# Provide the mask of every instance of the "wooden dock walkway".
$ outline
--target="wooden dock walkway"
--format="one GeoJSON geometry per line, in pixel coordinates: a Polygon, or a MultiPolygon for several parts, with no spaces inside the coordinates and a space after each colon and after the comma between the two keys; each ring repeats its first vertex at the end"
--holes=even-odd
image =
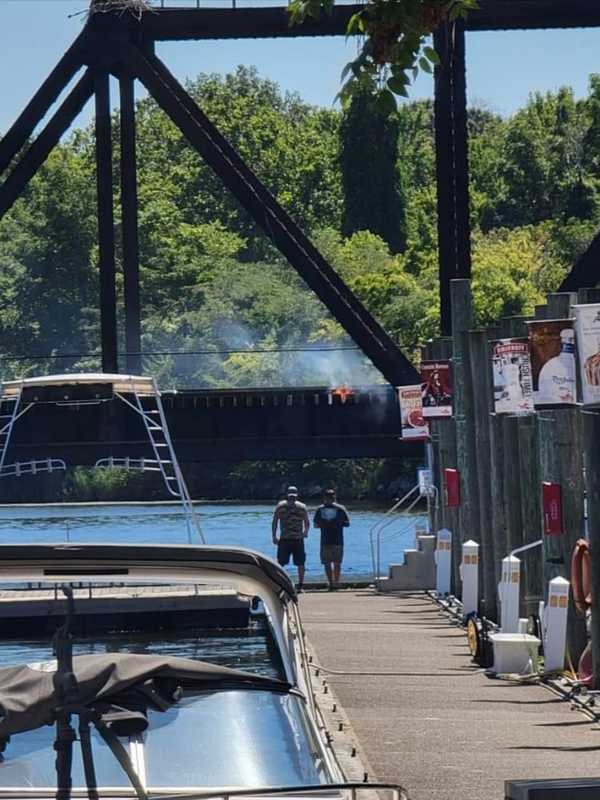
{"type": "MultiPolygon", "coordinates": [[[[543,686],[514,684],[488,678],[470,660],[464,632],[453,625],[424,594],[378,595],[367,589],[305,593],[300,600],[302,617],[315,660],[324,666],[347,674],[322,674],[350,722],[373,780],[390,780],[404,784],[411,800],[504,800],[504,780],[600,776],[600,732],[593,722],[543,686]]],[[[331,694],[320,695],[323,703],[330,703],[331,694]]]]}

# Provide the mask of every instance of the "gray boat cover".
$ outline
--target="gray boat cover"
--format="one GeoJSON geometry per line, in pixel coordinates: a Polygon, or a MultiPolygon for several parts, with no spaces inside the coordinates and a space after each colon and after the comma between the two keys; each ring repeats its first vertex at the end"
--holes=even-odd
{"type": "MultiPolygon", "coordinates": [[[[91,707],[98,703],[117,704],[127,691],[152,681],[159,686],[161,682],[186,689],[205,690],[231,688],[264,689],[286,693],[291,687],[286,683],[262,676],[190,659],[138,654],[112,654],[77,656],[73,658],[73,670],[79,686],[79,704],[91,707]]],[[[5,741],[13,734],[36,729],[44,725],[53,723],[57,700],[53,679],[56,671],[56,661],[50,661],[0,669],[0,739],[5,741]]]]}

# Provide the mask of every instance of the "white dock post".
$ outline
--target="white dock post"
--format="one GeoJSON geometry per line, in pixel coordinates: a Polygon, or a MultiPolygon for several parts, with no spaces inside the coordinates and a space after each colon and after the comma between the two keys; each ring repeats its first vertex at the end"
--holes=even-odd
{"type": "Polygon", "coordinates": [[[567,626],[568,602],[570,583],[562,577],[557,577],[549,582],[548,602],[545,607],[544,616],[544,671],[549,672],[564,669],[567,626]]]}
{"type": "Polygon", "coordinates": [[[436,592],[438,596],[450,595],[451,581],[451,558],[452,534],[449,529],[444,528],[437,531],[437,542],[435,554],[436,572],[436,592]]]}
{"type": "Polygon", "coordinates": [[[479,569],[479,544],[472,539],[463,543],[462,548],[462,562],[460,566],[460,572],[462,583],[462,592],[463,618],[473,612],[477,613],[479,606],[479,589],[478,585],[479,569]]]}
{"type": "Polygon", "coordinates": [[[514,556],[509,555],[502,560],[502,567],[501,580],[498,586],[498,591],[501,608],[501,629],[502,633],[517,633],[519,629],[519,603],[520,581],[520,559],[514,556]]]}

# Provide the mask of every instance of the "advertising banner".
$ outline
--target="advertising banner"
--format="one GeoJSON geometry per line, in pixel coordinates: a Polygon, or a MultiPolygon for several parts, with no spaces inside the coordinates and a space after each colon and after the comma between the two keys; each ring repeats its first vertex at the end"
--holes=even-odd
{"type": "Polygon", "coordinates": [[[583,405],[600,405],[600,304],[591,304],[575,306],[576,319],[575,326],[579,359],[583,400],[583,405]]]}
{"type": "Polygon", "coordinates": [[[450,361],[421,361],[421,384],[423,415],[426,418],[452,417],[452,389],[450,361]]]}
{"type": "Polygon", "coordinates": [[[576,376],[573,319],[563,320],[542,320],[528,322],[531,353],[532,379],[535,406],[572,405],[576,403],[576,376]]]}
{"type": "Polygon", "coordinates": [[[420,384],[407,386],[398,387],[398,392],[401,414],[402,439],[426,439],[429,434],[428,426],[423,417],[422,409],[421,388],[420,384]]]}
{"type": "Polygon", "coordinates": [[[529,340],[522,338],[509,338],[493,341],[492,356],[495,413],[500,414],[526,414],[534,412],[531,362],[529,340]]]}

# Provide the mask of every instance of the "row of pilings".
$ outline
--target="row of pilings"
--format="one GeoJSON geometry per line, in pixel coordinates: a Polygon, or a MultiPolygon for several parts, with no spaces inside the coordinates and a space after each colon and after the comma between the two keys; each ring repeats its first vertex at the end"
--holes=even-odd
{"type": "MultiPolygon", "coordinates": [[[[548,294],[546,304],[535,307],[535,315],[504,317],[486,329],[475,329],[470,280],[458,278],[451,283],[452,336],[431,341],[421,349],[424,360],[451,360],[454,391],[452,417],[433,419],[430,424],[433,478],[439,500],[432,512],[432,531],[448,528],[452,533],[452,593],[461,597],[460,564],[462,543],[470,539],[480,543],[481,614],[499,622],[498,595],[502,559],[518,547],[543,539],[543,545],[521,554],[521,584],[520,613],[523,618],[538,612],[539,602],[546,599],[548,582],[557,575],[571,581],[571,557],[576,541],[589,533],[592,557],[593,604],[593,629],[599,622],[600,613],[594,613],[600,590],[600,409],[584,409],[581,404],[558,408],[537,408],[533,414],[495,414],[491,342],[502,338],[528,337],[527,321],[572,319],[574,304],[600,303],[600,289],[583,289],[576,293],[548,294]],[[543,481],[560,485],[562,504],[561,535],[544,536],[542,492],[543,481]],[[444,479],[447,469],[458,471],[460,484],[460,505],[449,507],[444,479]]],[[[576,664],[587,642],[586,619],[575,611],[572,595],[569,602],[567,644],[569,661],[576,664]]],[[[593,636],[594,662],[600,668],[600,624],[598,636],[593,636]]]]}

